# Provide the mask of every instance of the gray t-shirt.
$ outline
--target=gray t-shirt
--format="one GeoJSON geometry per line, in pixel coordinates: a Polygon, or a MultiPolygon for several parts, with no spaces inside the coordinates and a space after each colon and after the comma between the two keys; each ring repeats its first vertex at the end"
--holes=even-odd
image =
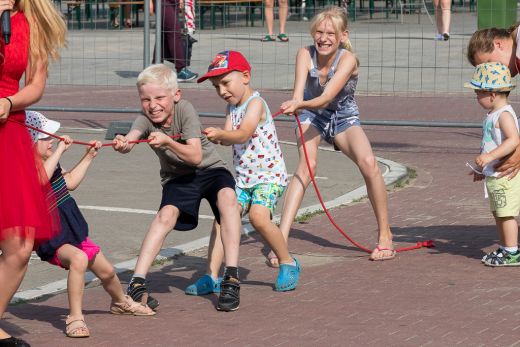
{"type": "Polygon", "coordinates": [[[203,157],[201,162],[197,167],[187,163],[182,160],[174,153],[168,149],[156,148],[152,148],[159,158],[160,166],[161,185],[174,178],[201,170],[220,168],[226,168],[226,164],[217,152],[214,145],[202,133],[202,128],[198,114],[191,103],[185,100],[181,100],[174,106],[174,112],[172,126],[168,128],[153,123],[144,115],[139,116],[134,122],[131,130],[137,130],[143,133],[141,139],[146,139],[151,132],[162,132],[168,136],[182,134],[181,138],[173,139],[180,143],[186,143],[187,139],[196,138],[201,139],[203,157]]]}

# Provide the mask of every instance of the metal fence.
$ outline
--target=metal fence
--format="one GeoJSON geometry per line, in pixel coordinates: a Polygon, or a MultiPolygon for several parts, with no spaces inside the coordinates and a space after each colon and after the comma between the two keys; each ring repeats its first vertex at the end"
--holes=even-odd
{"type": "MultiPolygon", "coordinates": [[[[474,68],[466,61],[465,50],[470,36],[477,28],[476,12],[470,7],[470,2],[457,0],[453,9],[450,41],[437,41],[433,39],[436,31],[431,19],[432,14],[431,1],[396,1],[376,1],[372,13],[366,5],[362,9],[357,1],[355,21],[351,20],[350,35],[353,46],[360,61],[360,77],[357,92],[362,95],[438,95],[458,93],[472,95],[461,86],[471,77],[474,68]]],[[[144,31],[142,27],[143,13],[140,9],[139,27],[126,28],[121,23],[119,29],[112,28],[109,10],[102,2],[99,9],[93,8],[90,18],[82,18],[82,25],[80,30],[76,18],[69,13],[68,48],[63,51],[61,62],[52,64],[48,84],[52,86],[130,86],[135,84],[135,78],[143,66],[144,31]]],[[[246,26],[246,8],[234,8],[227,12],[226,28],[217,21],[215,29],[211,29],[208,14],[204,15],[205,29],[197,31],[190,70],[201,73],[205,71],[210,60],[216,53],[225,49],[239,49],[249,60],[253,68],[254,86],[260,89],[292,89],[296,51],[301,47],[312,43],[307,18],[320,8],[302,6],[301,2],[297,4],[292,3],[287,29],[290,42],[259,42],[266,32],[260,16],[255,22],[255,26],[246,26]]],[[[182,88],[207,88],[206,84],[184,83],[182,88]]],[[[150,32],[153,55],[154,28],[150,32]]],[[[66,6],[63,2],[61,9],[66,13],[66,6]]],[[[156,24],[151,16],[152,27],[156,24]]]]}

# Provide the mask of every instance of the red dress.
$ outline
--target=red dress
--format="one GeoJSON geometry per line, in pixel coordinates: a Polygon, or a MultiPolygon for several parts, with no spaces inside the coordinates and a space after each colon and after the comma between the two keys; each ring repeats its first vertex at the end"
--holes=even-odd
{"type": "MultiPolygon", "coordinates": [[[[48,193],[52,192],[41,161],[34,148],[27,128],[13,122],[7,121],[0,125],[0,241],[13,236],[20,236],[26,238],[34,238],[36,244],[52,237],[57,233],[59,226],[56,217],[49,213],[49,202],[47,198],[48,193]]],[[[0,72],[0,98],[14,95],[19,89],[19,82],[27,67],[28,61],[29,37],[29,28],[27,20],[22,12],[17,12],[11,19],[11,39],[8,45],[1,44],[0,51],[2,58],[0,72]]],[[[9,117],[24,123],[25,117],[25,111],[10,112],[9,117]]]]}

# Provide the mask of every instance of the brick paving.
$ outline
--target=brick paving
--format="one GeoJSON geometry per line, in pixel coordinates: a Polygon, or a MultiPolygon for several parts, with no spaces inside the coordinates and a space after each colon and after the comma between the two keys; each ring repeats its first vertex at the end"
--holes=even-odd
{"type": "MultiPolygon", "coordinates": [[[[216,296],[194,297],[184,296],[184,288],[205,270],[205,249],[185,255],[154,269],[150,276],[152,292],[162,302],[156,317],[122,317],[109,314],[109,298],[100,286],[86,289],[84,300],[84,312],[92,335],[89,339],[75,340],[66,338],[63,333],[63,320],[67,312],[67,295],[61,294],[41,300],[10,307],[3,322],[9,331],[28,340],[34,346],[211,346],[215,345],[264,346],[509,346],[520,345],[520,304],[517,268],[487,268],[479,262],[484,251],[493,249],[497,241],[494,223],[483,195],[482,183],[473,183],[464,163],[473,160],[479,148],[480,132],[476,129],[460,129],[365,127],[377,155],[405,164],[417,171],[417,178],[403,188],[392,190],[389,196],[390,216],[396,243],[400,246],[411,245],[421,240],[435,239],[436,248],[400,253],[394,261],[370,262],[365,254],[347,243],[333,228],[324,215],[319,215],[304,223],[294,223],[289,247],[303,266],[300,285],[294,292],[276,293],[271,289],[277,272],[265,266],[262,245],[258,235],[242,239],[240,269],[242,279],[241,308],[235,313],[216,312],[216,296]]],[[[364,245],[374,246],[376,225],[369,203],[365,200],[332,211],[332,215],[349,234],[364,245]]],[[[291,139],[290,130],[283,128],[281,138],[291,139]]]]}

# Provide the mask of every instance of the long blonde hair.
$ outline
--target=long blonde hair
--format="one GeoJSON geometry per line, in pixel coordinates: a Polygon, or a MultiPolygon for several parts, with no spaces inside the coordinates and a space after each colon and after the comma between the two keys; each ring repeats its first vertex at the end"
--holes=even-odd
{"type": "MultiPolygon", "coordinates": [[[[310,26],[310,32],[313,38],[317,30],[318,25],[325,20],[330,20],[335,32],[336,39],[339,40],[342,33],[348,30],[348,21],[347,14],[346,10],[340,7],[336,6],[326,6],[322,11],[315,15],[311,21],[310,26]]],[[[349,39],[345,40],[347,41],[341,42],[340,47],[345,49],[354,54],[356,58],[357,64],[359,67],[359,59],[354,53],[352,45],[349,39]]]]}
{"type": "Polygon", "coordinates": [[[495,49],[494,42],[495,39],[505,39],[512,38],[512,32],[519,27],[519,23],[518,23],[507,29],[501,28],[490,28],[482,29],[477,31],[472,35],[468,44],[467,53],[467,59],[473,66],[477,66],[475,59],[476,54],[480,52],[483,53],[491,53],[495,49]]]}
{"type": "Polygon", "coordinates": [[[17,3],[18,9],[23,12],[29,24],[30,32],[29,65],[30,76],[34,75],[38,61],[42,61],[44,66],[48,66],[49,57],[56,61],[60,58],[60,54],[59,50],[66,45],[65,35],[66,33],[66,25],[62,15],[53,5],[50,0],[20,0],[17,3]]]}

